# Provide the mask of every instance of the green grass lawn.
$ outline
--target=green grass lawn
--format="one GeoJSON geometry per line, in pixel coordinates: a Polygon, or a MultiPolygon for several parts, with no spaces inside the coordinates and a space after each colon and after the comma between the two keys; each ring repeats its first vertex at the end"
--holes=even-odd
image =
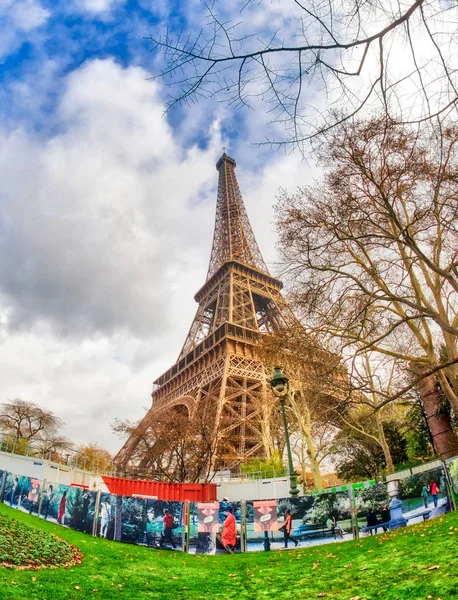
{"type": "Polygon", "coordinates": [[[447,600],[458,595],[458,512],[392,533],[365,538],[359,541],[339,543],[306,549],[265,553],[210,556],[192,556],[177,552],[159,551],[91,537],[38,519],[0,504],[0,514],[7,514],[47,532],[51,532],[80,548],[84,555],[81,565],[68,568],[22,571],[0,567],[0,599],[44,600],[85,598],[122,599],[156,598],[161,600],[190,599],[304,599],[321,597],[347,600],[359,598],[359,600],[422,599],[447,600]]]}

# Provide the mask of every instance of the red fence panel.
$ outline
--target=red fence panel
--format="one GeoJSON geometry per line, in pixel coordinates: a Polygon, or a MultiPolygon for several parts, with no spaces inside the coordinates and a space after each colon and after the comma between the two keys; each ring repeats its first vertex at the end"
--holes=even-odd
{"type": "Polygon", "coordinates": [[[110,493],[118,495],[130,496],[137,495],[156,497],[161,500],[174,501],[182,501],[186,500],[198,502],[205,502],[217,500],[217,488],[216,484],[177,483],[172,483],[144,480],[137,480],[115,477],[101,476],[110,493]]]}

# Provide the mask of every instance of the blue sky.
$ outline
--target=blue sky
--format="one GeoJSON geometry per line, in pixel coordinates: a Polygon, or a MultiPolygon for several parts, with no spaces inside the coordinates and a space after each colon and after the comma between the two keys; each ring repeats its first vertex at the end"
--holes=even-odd
{"type": "Polygon", "coordinates": [[[3,0],[0,4],[0,28],[5,34],[0,41],[0,320],[0,401],[20,396],[52,410],[67,422],[64,433],[75,442],[100,442],[115,452],[122,443],[111,433],[110,424],[115,417],[137,419],[150,404],[151,382],[176,360],[196,309],[193,297],[204,281],[211,249],[217,182],[216,162],[224,145],[237,160],[239,181],[259,245],[274,272],[276,259],[272,209],[279,186],[293,188],[308,181],[311,175],[299,156],[280,154],[252,145],[253,139],[264,137],[264,116],[254,110],[230,111],[213,99],[165,113],[168,90],[150,76],[157,71],[160,57],[152,53],[146,37],[167,27],[177,31],[185,24],[196,30],[205,19],[205,9],[199,0],[175,4],[163,1],[75,0],[71,3],[40,0],[3,0]]]}

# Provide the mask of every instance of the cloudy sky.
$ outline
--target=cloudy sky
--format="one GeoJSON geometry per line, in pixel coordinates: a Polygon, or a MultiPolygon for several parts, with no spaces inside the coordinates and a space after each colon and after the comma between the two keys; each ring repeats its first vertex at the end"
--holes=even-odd
{"type": "MultiPolygon", "coordinates": [[[[0,0],[0,291],[0,401],[21,396],[53,411],[66,422],[65,434],[76,442],[99,442],[115,453],[122,443],[111,433],[110,425],[116,417],[137,420],[149,406],[152,382],[176,360],[195,312],[194,294],[204,282],[211,248],[218,176],[214,166],[225,146],[238,163],[237,173],[251,222],[267,264],[275,275],[277,261],[272,209],[279,186],[291,190],[310,181],[318,173],[311,160],[306,164],[298,154],[279,152],[252,143],[279,137],[279,123],[267,124],[273,118],[263,93],[253,108],[229,109],[217,97],[165,112],[171,89],[151,76],[159,72],[162,58],[145,38],[186,30],[195,34],[209,21],[204,0],[0,0]]],[[[296,18],[299,4],[293,0],[252,1],[211,2],[223,21],[241,21],[240,36],[256,29],[257,37],[246,38],[248,45],[271,39],[277,30],[292,43],[305,34],[296,18]]],[[[442,62],[426,42],[424,27],[413,36],[426,79],[409,82],[408,95],[396,94],[408,109],[420,105],[419,83],[433,91],[442,62]]],[[[388,40],[396,76],[404,81],[413,66],[405,36],[388,40]]],[[[304,91],[304,106],[317,114],[334,96],[315,80],[304,91]]],[[[441,37],[455,27],[448,0],[435,28],[441,37]]],[[[366,66],[368,84],[377,71],[373,55],[366,66]]],[[[371,33],[381,22],[365,18],[363,26],[371,33]]],[[[424,9],[435,14],[437,0],[428,0],[424,9]]],[[[394,13],[408,5],[392,1],[394,13]]],[[[456,61],[456,47],[449,43],[450,56],[456,61]]]]}
{"type": "Polygon", "coordinates": [[[171,23],[178,29],[185,21],[203,19],[203,5],[192,1],[179,11],[172,2],[143,0],[0,0],[0,183],[0,401],[21,396],[51,410],[67,422],[64,433],[75,442],[99,442],[115,453],[121,443],[110,431],[114,417],[137,419],[150,404],[151,382],[176,360],[196,309],[193,295],[204,282],[211,246],[216,196],[217,173],[214,166],[225,145],[238,162],[237,172],[247,208],[264,257],[274,272],[276,259],[272,208],[279,185],[291,188],[310,179],[309,169],[299,158],[252,145],[264,122],[251,111],[228,111],[217,102],[208,101],[164,115],[167,90],[150,78],[158,60],[144,38],[171,23]]]}

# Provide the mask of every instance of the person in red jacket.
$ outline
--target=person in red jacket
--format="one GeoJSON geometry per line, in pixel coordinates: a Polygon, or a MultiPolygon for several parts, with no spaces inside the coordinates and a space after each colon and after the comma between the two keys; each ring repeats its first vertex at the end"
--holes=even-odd
{"type": "Polygon", "coordinates": [[[232,552],[234,551],[236,544],[236,520],[234,516],[232,507],[228,506],[226,510],[227,510],[227,515],[223,525],[221,540],[223,545],[227,551],[232,552]]]}
{"type": "Polygon", "coordinates": [[[63,525],[64,525],[65,512],[66,508],[67,497],[67,491],[64,491],[60,501],[58,511],[57,518],[57,522],[63,525]]]}
{"type": "Polygon", "coordinates": [[[176,546],[172,535],[173,531],[175,525],[173,516],[170,513],[168,509],[164,509],[163,514],[164,514],[163,519],[163,533],[160,544],[160,547],[163,547],[165,543],[171,544],[174,550],[176,546]]]}
{"type": "Polygon", "coordinates": [[[285,520],[283,525],[278,530],[283,531],[284,537],[284,547],[287,548],[289,540],[293,541],[296,547],[298,544],[298,540],[291,536],[291,532],[293,524],[290,510],[286,509],[284,513],[285,520]]]}
{"type": "Polygon", "coordinates": [[[438,484],[434,481],[430,483],[430,492],[432,496],[435,508],[436,507],[437,507],[438,500],[437,496],[440,491],[438,484]]]}

